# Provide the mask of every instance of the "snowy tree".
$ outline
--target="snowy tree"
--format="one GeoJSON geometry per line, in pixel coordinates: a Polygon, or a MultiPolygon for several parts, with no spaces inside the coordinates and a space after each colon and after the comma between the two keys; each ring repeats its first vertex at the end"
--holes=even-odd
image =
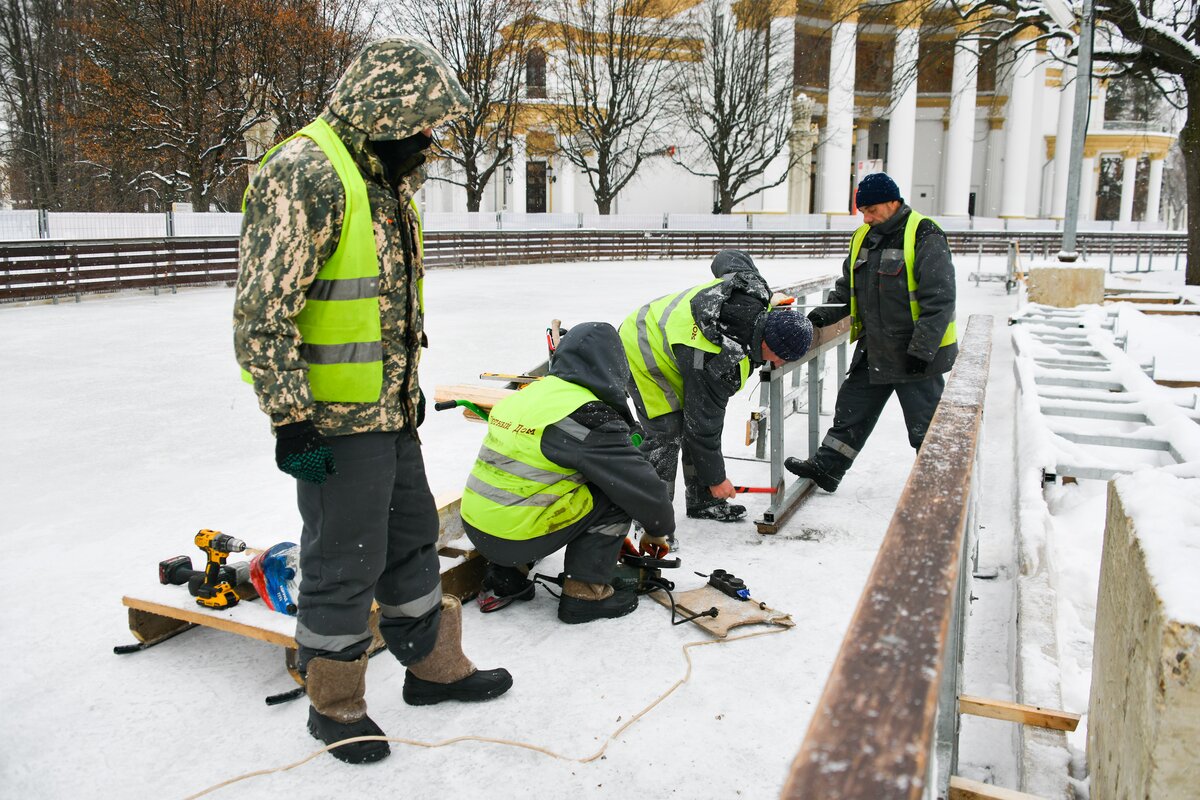
{"type": "Polygon", "coordinates": [[[659,0],[556,0],[546,34],[556,47],[552,65],[562,92],[547,108],[547,116],[557,131],[561,154],[587,177],[600,214],[609,214],[614,200],[628,184],[647,157],[664,151],[672,126],[671,114],[667,113],[666,95],[680,61],[699,57],[698,42],[681,38],[680,25],[664,12],[659,0]]]}
{"type": "Polygon", "coordinates": [[[695,25],[704,50],[702,58],[682,63],[677,90],[673,92],[683,124],[701,146],[676,162],[693,174],[715,179],[719,212],[729,214],[735,204],[786,181],[791,166],[804,154],[793,152],[780,164],[779,157],[789,151],[794,55],[787,46],[790,41],[773,26],[772,0],[752,0],[739,6],[733,14],[724,0],[708,0],[699,10],[695,25]]]}
{"type": "Polygon", "coordinates": [[[63,94],[67,89],[61,67],[63,59],[73,50],[72,33],[65,24],[70,0],[3,0],[0,4],[0,102],[3,106],[4,121],[0,128],[0,158],[4,159],[11,196],[18,204],[36,208],[63,209],[71,204],[64,195],[69,182],[62,170],[66,145],[61,117],[64,107],[63,94]]]}
{"type": "MultiPolygon", "coordinates": [[[[1187,285],[1200,285],[1200,179],[1200,72],[1200,5],[1194,0],[1095,0],[1095,16],[1097,23],[1095,63],[1109,65],[1110,77],[1135,76],[1145,85],[1152,86],[1165,101],[1187,113],[1179,137],[1179,147],[1188,176],[1186,183],[1188,211],[1187,285]]],[[[963,18],[979,24],[986,36],[996,40],[1012,40],[1018,31],[1032,25],[1045,35],[1040,39],[1059,38],[1068,40],[1072,58],[1078,51],[1078,29],[1064,30],[1053,22],[1039,0],[980,0],[974,3],[960,3],[955,0],[955,7],[963,18]]],[[[1022,46],[1035,46],[1036,39],[1022,46]]]]}
{"type": "Polygon", "coordinates": [[[485,190],[499,168],[511,160],[522,97],[523,78],[530,49],[536,3],[531,0],[400,0],[395,15],[395,26],[430,41],[455,70],[471,101],[468,114],[447,124],[436,139],[434,153],[454,167],[439,178],[466,189],[468,211],[478,212],[485,190]]]}

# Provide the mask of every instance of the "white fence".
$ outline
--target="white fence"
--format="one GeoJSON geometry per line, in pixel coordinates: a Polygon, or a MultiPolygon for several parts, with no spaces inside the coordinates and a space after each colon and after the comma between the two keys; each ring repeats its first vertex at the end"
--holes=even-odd
{"type": "MultiPolygon", "coordinates": [[[[526,214],[503,212],[448,213],[430,212],[423,217],[426,231],[560,230],[577,229],[595,230],[788,231],[850,230],[860,225],[859,217],[846,215],[728,214],[649,214],[603,215],[588,213],[560,213],[526,214]]],[[[102,213],[46,212],[34,210],[0,210],[0,241],[47,239],[68,240],[214,236],[237,236],[241,222],[241,213],[102,213]]],[[[1052,231],[1061,229],[1061,221],[1036,219],[937,218],[946,231],[1052,231]]],[[[1163,222],[1138,222],[1080,221],[1079,232],[1139,232],[1168,230],[1163,222]]]]}

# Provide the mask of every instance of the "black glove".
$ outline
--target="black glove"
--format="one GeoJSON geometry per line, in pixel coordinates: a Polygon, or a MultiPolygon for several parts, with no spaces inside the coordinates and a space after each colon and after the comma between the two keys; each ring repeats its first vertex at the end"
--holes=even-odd
{"type": "Polygon", "coordinates": [[[280,470],[298,479],[317,484],[323,483],[329,475],[336,472],[332,450],[328,442],[318,431],[311,421],[304,421],[283,425],[276,428],[276,462],[280,470]]]}
{"type": "Polygon", "coordinates": [[[913,354],[908,354],[905,371],[907,375],[920,375],[925,373],[931,363],[913,354]]]}

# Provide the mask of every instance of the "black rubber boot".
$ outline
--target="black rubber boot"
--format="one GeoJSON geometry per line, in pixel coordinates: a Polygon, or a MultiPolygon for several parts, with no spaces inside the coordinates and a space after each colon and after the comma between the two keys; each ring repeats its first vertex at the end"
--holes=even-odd
{"type": "Polygon", "coordinates": [[[615,590],[610,584],[593,584],[567,578],[563,583],[564,589],[559,601],[558,616],[562,622],[570,624],[579,624],[601,619],[617,618],[631,613],[638,605],[637,595],[630,589],[615,590]]]}
{"type": "Polygon", "coordinates": [[[417,706],[435,704],[449,700],[472,702],[487,700],[504,694],[514,684],[511,675],[505,668],[487,670],[477,670],[467,677],[452,683],[438,683],[417,678],[411,672],[406,672],[402,693],[402,697],[407,704],[417,706]]]}
{"type": "Polygon", "coordinates": [[[717,503],[704,507],[687,510],[687,517],[691,518],[723,522],[735,522],[744,518],[747,511],[746,507],[742,505],[731,504],[723,500],[717,503]]]}
{"type": "MultiPolygon", "coordinates": [[[[308,730],[313,737],[329,745],[346,739],[363,736],[384,736],[383,731],[366,714],[354,722],[342,723],[323,715],[310,705],[308,724],[308,730]]],[[[361,741],[336,747],[330,751],[333,756],[346,763],[355,764],[369,763],[381,760],[390,754],[390,745],[385,741],[361,741]]]]}
{"type": "Polygon", "coordinates": [[[835,477],[824,470],[815,462],[811,459],[801,460],[794,457],[788,457],[784,462],[785,469],[799,477],[811,480],[819,487],[829,493],[835,492],[840,482],[840,477],[835,477]]]}
{"type": "Polygon", "coordinates": [[[501,610],[516,601],[528,601],[534,598],[536,586],[527,576],[529,568],[525,569],[489,564],[482,583],[482,590],[477,600],[480,612],[489,613],[501,610]]]}
{"type": "Polygon", "coordinates": [[[447,595],[443,599],[442,613],[437,638],[432,652],[421,660],[408,665],[402,692],[403,700],[410,705],[430,705],[449,700],[468,701],[486,700],[504,694],[513,684],[511,674],[505,669],[478,670],[461,649],[461,605],[457,598],[447,595]]]}

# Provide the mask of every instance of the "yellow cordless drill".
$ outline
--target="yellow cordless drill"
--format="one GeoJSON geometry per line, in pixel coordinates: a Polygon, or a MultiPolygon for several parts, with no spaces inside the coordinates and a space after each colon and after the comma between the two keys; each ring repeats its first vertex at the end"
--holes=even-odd
{"type": "Polygon", "coordinates": [[[204,574],[204,580],[196,592],[198,604],[210,608],[226,608],[237,604],[239,599],[232,586],[220,572],[230,553],[246,551],[247,546],[245,542],[232,536],[208,529],[202,529],[196,534],[195,543],[208,556],[204,574]]]}

